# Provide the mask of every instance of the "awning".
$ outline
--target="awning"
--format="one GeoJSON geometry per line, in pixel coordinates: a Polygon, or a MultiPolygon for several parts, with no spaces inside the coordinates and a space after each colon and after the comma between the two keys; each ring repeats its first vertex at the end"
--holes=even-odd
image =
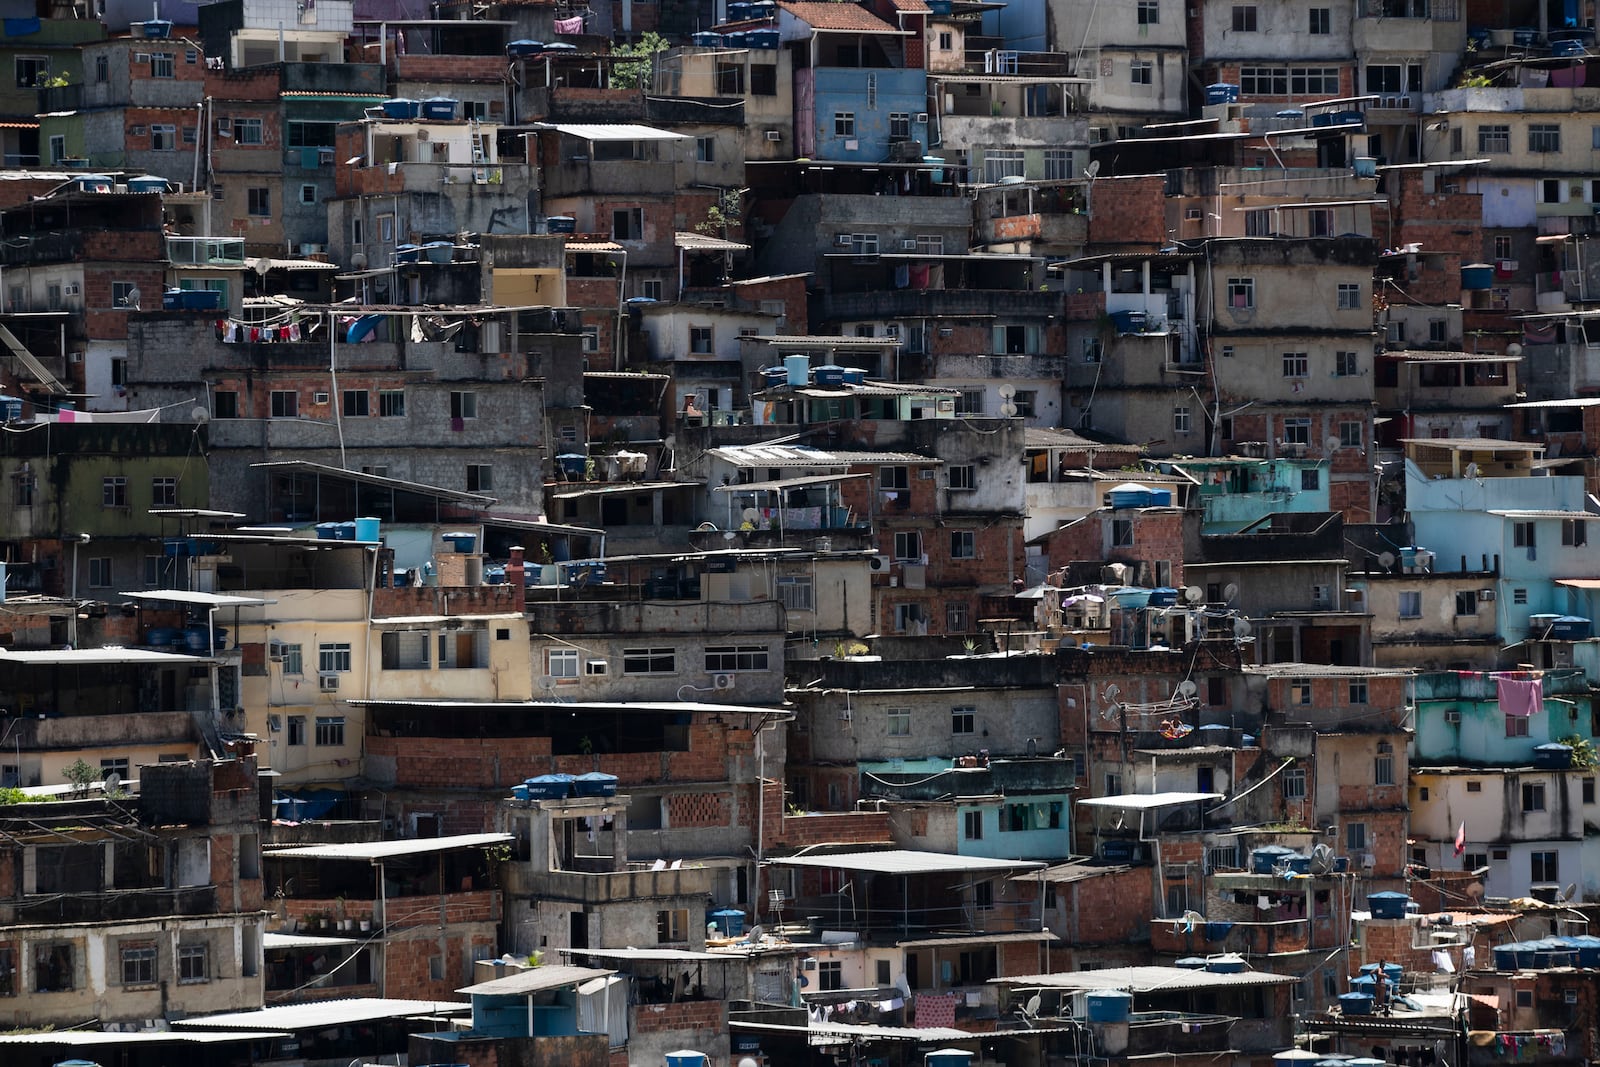
{"type": "Polygon", "coordinates": [[[897,947],[913,949],[1000,943],[1059,942],[1059,938],[1047,929],[1034,932],[1020,932],[990,933],[939,938],[925,938],[897,942],[897,947]]]}
{"type": "Polygon", "coordinates": [[[495,613],[476,615],[429,615],[382,617],[376,617],[371,620],[372,625],[411,626],[437,625],[450,622],[464,623],[519,620],[525,617],[518,613],[495,613]]]}
{"type": "Polygon", "coordinates": [[[900,875],[925,874],[969,874],[998,873],[1022,869],[1039,869],[1045,865],[1041,862],[1007,860],[900,849],[887,849],[882,851],[837,853],[830,855],[813,855],[773,858],[769,862],[776,867],[810,867],[849,870],[862,873],[900,875]]]}
{"type": "Polygon", "coordinates": [[[133,600],[186,604],[208,607],[258,607],[277,603],[277,600],[188,590],[156,590],[152,591],[122,592],[119,596],[133,600]]]}
{"type": "Polygon", "coordinates": [[[538,130],[551,130],[570,136],[593,142],[684,140],[687,136],[662,129],[638,124],[620,123],[592,124],[531,123],[530,128],[538,130]]]}
{"type": "Polygon", "coordinates": [[[1085,798],[1077,801],[1077,806],[1103,807],[1121,810],[1148,810],[1171,805],[1224,799],[1224,794],[1195,792],[1163,792],[1150,794],[1129,794],[1113,796],[1085,798]]]}
{"type": "Polygon", "coordinates": [[[923,1042],[938,1041],[975,1040],[996,1035],[975,1033],[944,1027],[896,1027],[835,1023],[804,1026],[729,1020],[730,1029],[745,1031],[806,1034],[822,1038],[839,1037],[923,1042]]]}
{"type": "Polygon", "coordinates": [[[568,949],[562,951],[568,954],[610,960],[648,962],[676,962],[693,963],[737,961],[748,957],[749,953],[737,951],[719,952],[678,949],[655,949],[623,948],[619,949],[568,949]]]}
{"type": "Polygon", "coordinates": [[[619,253],[625,251],[622,245],[613,242],[577,241],[568,241],[564,246],[564,251],[570,253],[619,253]]]}
{"type": "Polygon", "coordinates": [[[496,498],[482,494],[411,482],[388,477],[347,470],[305,460],[280,460],[252,464],[253,468],[275,471],[300,472],[404,492],[450,500],[484,509],[496,503],[496,498]]]}
{"type": "Polygon", "coordinates": [[[0,663],[34,666],[50,665],[67,666],[113,664],[140,664],[152,666],[194,664],[208,662],[208,657],[154,651],[150,649],[111,646],[99,648],[32,650],[15,651],[0,650],[0,663]]]}
{"type": "Polygon", "coordinates": [[[489,981],[457,989],[458,993],[479,996],[507,995],[511,996],[526,995],[570,985],[576,985],[598,978],[605,978],[615,971],[568,965],[542,965],[489,981]]]}
{"type": "Polygon", "coordinates": [[[729,252],[750,250],[750,245],[692,232],[678,231],[674,237],[674,244],[678,249],[686,251],[716,251],[729,252]]]}
{"type": "Polygon", "coordinates": [[[373,862],[391,858],[441,852],[459,848],[484,847],[511,843],[514,839],[513,835],[501,833],[484,833],[434,838],[316,845],[264,850],[263,857],[269,859],[302,859],[349,860],[373,862]]]}
{"type": "Polygon", "coordinates": [[[1291,984],[1299,980],[1298,976],[1254,971],[1227,973],[1159,966],[1135,966],[990,979],[990,983],[1025,988],[1049,988],[1079,991],[1118,990],[1136,993],[1195,990],[1232,986],[1243,987],[1291,984]]]}
{"type": "Polygon", "coordinates": [[[638,702],[634,701],[505,701],[370,699],[350,699],[348,703],[359,706],[392,707],[449,710],[553,710],[576,714],[608,712],[646,712],[668,714],[680,714],[700,712],[712,714],[785,715],[790,714],[781,708],[689,701],[638,702]]]}
{"type": "Polygon", "coordinates": [[[232,1042],[249,1042],[275,1039],[283,1036],[282,1032],[243,1031],[175,1033],[170,1031],[137,1033],[73,1030],[49,1030],[27,1033],[0,1035],[0,1045],[52,1045],[82,1047],[108,1046],[114,1049],[130,1045],[183,1044],[218,1044],[232,1042]]]}
{"type": "Polygon", "coordinates": [[[702,488],[701,484],[688,482],[643,482],[606,485],[598,486],[591,488],[552,493],[552,499],[562,500],[620,493],[633,493],[672,489],[697,489],[702,488]]]}
{"type": "Polygon", "coordinates": [[[714,492],[732,493],[779,490],[814,485],[836,483],[851,479],[871,477],[869,472],[810,476],[769,481],[734,484],[713,487],[714,492]]]}
{"type": "Polygon", "coordinates": [[[244,1026],[285,1031],[314,1029],[387,1019],[401,1019],[470,1012],[471,1004],[454,1002],[371,998],[350,998],[270,1007],[261,1009],[171,1020],[170,1025],[181,1028],[212,1029],[244,1026]]]}
{"type": "Polygon", "coordinates": [[[265,951],[299,949],[313,949],[346,946],[360,944],[360,939],[265,932],[261,942],[265,951]]]}

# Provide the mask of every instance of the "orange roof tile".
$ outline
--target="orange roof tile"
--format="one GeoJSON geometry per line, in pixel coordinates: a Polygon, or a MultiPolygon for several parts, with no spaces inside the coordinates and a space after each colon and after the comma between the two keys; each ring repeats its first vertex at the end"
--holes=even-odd
{"type": "Polygon", "coordinates": [[[817,30],[874,33],[899,33],[896,28],[856,4],[844,2],[830,2],[826,0],[790,0],[778,3],[778,7],[817,30]]]}
{"type": "Polygon", "coordinates": [[[900,12],[909,14],[920,13],[931,13],[931,7],[923,0],[889,0],[893,7],[900,12]]]}

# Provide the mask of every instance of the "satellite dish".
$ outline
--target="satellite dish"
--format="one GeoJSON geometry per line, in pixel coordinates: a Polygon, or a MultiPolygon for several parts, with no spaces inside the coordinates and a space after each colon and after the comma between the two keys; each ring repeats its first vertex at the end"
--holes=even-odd
{"type": "Polygon", "coordinates": [[[1577,891],[1576,882],[1567,884],[1558,901],[1563,903],[1572,902],[1577,891]]]}
{"type": "Polygon", "coordinates": [[[1237,618],[1234,622],[1234,631],[1236,639],[1245,639],[1250,635],[1251,629],[1251,624],[1247,619],[1241,618],[1237,618]]]}
{"type": "Polygon", "coordinates": [[[266,257],[258,257],[252,264],[253,268],[257,274],[264,277],[271,270],[271,261],[266,257]]]}
{"type": "Polygon", "coordinates": [[[1000,405],[999,412],[1002,417],[1013,417],[1017,415],[1018,409],[1015,403],[1007,401],[1000,405]]]}
{"type": "Polygon", "coordinates": [[[761,518],[759,510],[753,507],[748,507],[742,510],[742,520],[754,523],[761,518]]]}
{"type": "Polygon", "coordinates": [[[676,440],[674,434],[668,434],[663,438],[661,443],[664,450],[670,451],[676,448],[676,440]]]}
{"type": "Polygon", "coordinates": [[[1341,441],[1336,435],[1330,435],[1325,440],[1325,450],[1329,453],[1337,451],[1341,446],[1341,441]]]}
{"type": "Polygon", "coordinates": [[[539,683],[541,688],[547,691],[552,691],[557,687],[557,682],[556,678],[547,675],[540,678],[539,683]]]}
{"type": "Polygon", "coordinates": [[[1224,600],[1230,603],[1236,599],[1239,593],[1239,586],[1235,583],[1228,583],[1223,590],[1223,596],[1224,600]]]}
{"type": "Polygon", "coordinates": [[[204,405],[198,405],[191,410],[191,416],[192,420],[198,423],[207,423],[210,419],[210,412],[204,405]]]}
{"type": "Polygon", "coordinates": [[[1197,586],[1187,586],[1184,591],[1184,597],[1186,601],[1191,604],[1200,604],[1204,599],[1204,592],[1202,588],[1197,586]]]}
{"type": "Polygon", "coordinates": [[[1194,681],[1190,680],[1186,680],[1178,685],[1177,690],[1178,694],[1183,698],[1187,700],[1192,698],[1196,695],[1198,687],[1194,681]]]}
{"type": "Polygon", "coordinates": [[[997,390],[998,396],[1003,400],[1009,401],[1015,396],[1016,390],[1014,386],[1010,384],[1003,384],[997,390]]]}
{"type": "Polygon", "coordinates": [[[1100,170],[1101,165],[1099,160],[1094,160],[1087,164],[1083,172],[1085,178],[1092,180],[1097,177],[1100,170]]]}
{"type": "Polygon", "coordinates": [[[138,308],[141,300],[141,292],[136,286],[127,293],[122,302],[125,307],[138,308]]]}
{"type": "Polygon", "coordinates": [[[1383,551],[1377,558],[1380,567],[1386,571],[1392,569],[1395,563],[1397,558],[1395,554],[1388,551],[1383,551]]]}
{"type": "Polygon", "coordinates": [[[1311,873],[1320,875],[1329,873],[1333,870],[1335,863],[1335,856],[1333,850],[1325,844],[1318,843],[1312,850],[1310,858],[1311,873]]]}
{"type": "Polygon", "coordinates": [[[1506,347],[1506,355],[1512,358],[1516,358],[1522,355],[1524,350],[1522,344],[1513,342],[1506,347]]]}
{"type": "Polygon", "coordinates": [[[104,777],[102,785],[103,792],[108,795],[120,793],[122,788],[123,783],[119,774],[115,771],[111,771],[104,777]]]}
{"type": "Polygon", "coordinates": [[[1464,472],[1467,479],[1477,479],[1480,474],[1480,467],[1475,461],[1469,462],[1464,472]]]}

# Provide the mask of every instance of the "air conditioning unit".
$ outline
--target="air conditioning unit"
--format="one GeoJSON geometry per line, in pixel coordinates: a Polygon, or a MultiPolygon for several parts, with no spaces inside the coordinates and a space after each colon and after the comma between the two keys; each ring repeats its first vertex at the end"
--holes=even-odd
{"type": "Polygon", "coordinates": [[[74,351],[69,354],[69,361],[74,364],[81,364],[84,360],[84,352],[80,351],[74,351]]]}
{"type": "Polygon", "coordinates": [[[715,690],[720,691],[731,690],[735,688],[736,682],[736,675],[729,673],[716,673],[711,676],[712,686],[715,690]]]}
{"type": "Polygon", "coordinates": [[[80,283],[70,282],[63,285],[63,293],[67,296],[76,296],[81,294],[81,288],[80,283]]]}
{"type": "Polygon", "coordinates": [[[283,643],[274,641],[269,644],[269,660],[273,662],[282,662],[285,656],[283,643]]]}
{"type": "Polygon", "coordinates": [[[608,674],[608,662],[605,660],[587,660],[585,666],[585,674],[591,676],[604,676],[608,674]]]}
{"type": "Polygon", "coordinates": [[[848,233],[841,233],[836,235],[835,244],[839,247],[850,247],[853,243],[853,235],[848,233]]]}
{"type": "Polygon", "coordinates": [[[1364,853],[1361,857],[1361,865],[1364,869],[1369,870],[1375,868],[1376,862],[1376,858],[1374,854],[1370,853],[1364,853]]]}
{"type": "Polygon", "coordinates": [[[901,242],[901,247],[903,251],[915,251],[917,244],[916,239],[903,239],[901,242]]]}
{"type": "Polygon", "coordinates": [[[1193,221],[1200,221],[1203,217],[1203,209],[1196,207],[1186,208],[1185,215],[1186,220],[1193,221]]]}
{"type": "Polygon", "coordinates": [[[890,557],[885,554],[879,553],[869,557],[869,569],[874,573],[887,573],[890,569],[892,561],[890,557]]]}
{"type": "Polygon", "coordinates": [[[319,685],[320,691],[325,693],[336,692],[339,690],[339,675],[336,673],[324,674],[319,676],[319,685]]]}
{"type": "Polygon", "coordinates": [[[1519,261],[1512,259],[1501,259],[1496,262],[1497,270],[1502,273],[1515,273],[1519,268],[1519,261]]]}
{"type": "Polygon", "coordinates": [[[1333,838],[1337,837],[1337,826],[1333,824],[1329,824],[1323,828],[1324,837],[1333,838]]]}
{"type": "Polygon", "coordinates": [[[1496,591],[1491,588],[1479,589],[1477,596],[1480,602],[1493,602],[1496,598],[1496,591]]]}
{"type": "Polygon", "coordinates": [[[850,707],[841,708],[838,716],[840,722],[849,723],[853,721],[853,712],[850,707]]]}
{"type": "Polygon", "coordinates": [[[1456,725],[1460,724],[1461,720],[1461,711],[1453,710],[1446,711],[1444,719],[1447,724],[1456,725]]]}
{"type": "Polygon", "coordinates": [[[328,405],[330,396],[328,392],[314,392],[313,397],[313,404],[318,405],[328,405]]]}
{"type": "Polygon", "coordinates": [[[782,138],[781,132],[776,129],[769,129],[765,131],[765,139],[770,142],[779,142],[782,138]]]}
{"type": "Polygon", "coordinates": [[[814,957],[807,957],[802,960],[802,970],[809,971],[816,971],[818,968],[818,960],[814,957]]]}

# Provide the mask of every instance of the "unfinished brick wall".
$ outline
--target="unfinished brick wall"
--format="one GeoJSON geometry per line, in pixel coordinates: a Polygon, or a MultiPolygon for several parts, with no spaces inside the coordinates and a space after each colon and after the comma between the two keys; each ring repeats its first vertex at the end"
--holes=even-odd
{"type": "Polygon", "coordinates": [[[637,1005],[634,1009],[634,1031],[639,1034],[687,1030],[721,1032],[726,1028],[726,1004],[722,1001],[690,1001],[673,1004],[659,1004],[637,1005]]]}
{"type": "Polygon", "coordinates": [[[1152,252],[1167,244],[1165,213],[1165,178],[1158,175],[1101,178],[1095,182],[1090,205],[1089,243],[1095,245],[1111,245],[1125,248],[1131,245],[1147,245],[1152,252]]]}
{"type": "Polygon", "coordinates": [[[671,795],[666,798],[668,824],[672,829],[726,827],[730,824],[732,807],[731,794],[723,793],[696,793],[671,795]]]}

